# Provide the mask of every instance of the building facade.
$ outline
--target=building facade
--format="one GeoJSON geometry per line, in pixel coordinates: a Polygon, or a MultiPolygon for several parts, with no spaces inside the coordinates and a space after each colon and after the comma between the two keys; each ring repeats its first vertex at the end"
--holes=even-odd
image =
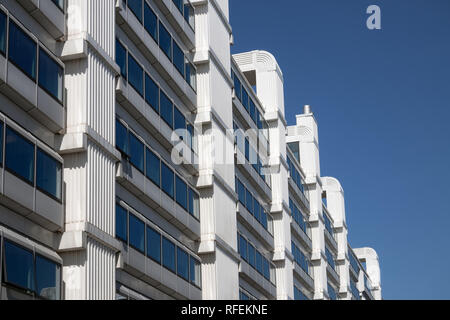
{"type": "Polygon", "coordinates": [[[343,189],[337,179],[321,177],[317,123],[309,106],[297,118],[296,126],[288,127],[284,114],[283,73],[271,53],[256,51],[231,56],[233,38],[229,18],[228,0],[0,0],[0,268],[0,299],[111,300],[115,299],[262,300],[381,299],[380,271],[377,253],[371,248],[352,249],[348,243],[343,189]]]}

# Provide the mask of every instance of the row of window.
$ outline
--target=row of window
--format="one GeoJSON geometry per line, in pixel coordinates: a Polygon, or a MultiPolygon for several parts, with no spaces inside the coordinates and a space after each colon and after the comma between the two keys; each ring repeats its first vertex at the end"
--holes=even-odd
{"type": "Polygon", "coordinates": [[[353,300],[360,300],[360,294],[355,282],[351,279],[350,280],[350,286],[353,298],[353,300]]]}
{"type": "Polygon", "coordinates": [[[268,134],[268,124],[264,119],[261,113],[256,106],[253,100],[249,95],[247,91],[242,84],[240,80],[232,69],[231,76],[234,82],[235,94],[246,110],[255,124],[256,124],[259,130],[262,130],[267,140],[269,139],[268,134]]]}
{"type": "Polygon", "coordinates": [[[261,159],[258,152],[255,149],[250,143],[248,138],[244,137],[244,133],[234,121],[233,124],[235,135],[235,143],[240,151],[244,154],[246,159],[252,166],[259,176],[264,180],[266,184],[270,187],[270,175],[265,175],[263,171],[263,167],[261,159]]]}
{"type": "Polygon", "coordinates": [[[303,215],[301,211],[295,204],[291,198],[289,200],[289,204],[293,219],[296,222],[306,235],[308,235],[308,229],[307,224],[303,215]]]}
{"type": "Polygon", "coordinates": [[[62,164],[19,133],[10,127],[5,125],[0,121],[0,166],[4,166],[6,170],[56,200],[62,201],[62,164]]]}
{"type": "Polygon", "coordinates": [[[294,287],[294,300],[301,301],[306,301],[310,299],[299,289],[295,286],[294,287]]]}
{"type": "Polygon", "coordinates": [[[263,227],[266,230],[273,235],[272,224],[272,220],[271,218],[264,208],[256,199],[252,194],[237,177],[235,179],[236,185],[235,187],[238,194],[239,200],[241,204],[247,208],[247,209],[253,216],[263,227]]]}
{"type": "Polygon", "coordinates": [[[248,240],[238,233],[238,245],[239,253],[241,257],[244,261],[248,262],[251,267],[252,267],[265,278],[273,284],[275,284],[275,277],[273,268],[270,263],[269,260],[264,257],[248,240]]]}
{"type": "Polygon", "coordinates": [[[328,248],[326,246],[325,250],[327,261],[330,266],[333,270],[337,270],[336,269],[335,263],[334,256],[328,248]]]}
{"type": "Polygon", "coordinates": [[[156,154],[135,134],[123,123],[117,119],[116,122],[116,146],[134,167],[142,173],[157,186],[162,190],[195,218],[199,221],[200,217],[199,195],[156,154]]]}
{"type": "Polygon", "coordinates": [[[357,275],[359,275],[360,269],[360,267],[355,256],[354,256],[353,252],[350,251],[349,255],[349,259],[350,265],[353,269],[357,275]]]}
{"type": "Polygon", "coordinates": [[[116,40],[116,58],[118,63],[121,67],[122,72],[125,72],[124,76],[135,90],[139,93],[158,115],[174,130],[178,133],[192,151],[197,152],[195,143],[194,142],[194,126],[188,122],[183,114],[175,105],[172,101],[136,60],[133,57],[120,42],[119,40],[116,40]]]}
{"type": "Polygon", "coordinates": [[[201,287],[201,264],[194,256],[189,254],[182,248],[148,224],[144,222],[119,204],[116,204],[116,237],[120,240],[167,269],[199,288],[201,287]]]}
{"type": "Polygon", "coordinates": [[[62,105],[63,100],[63,79],[64,71],[60,64],[38,43],[30,37],[28,33],[11,19],[10,20],[4,12],[0,11],[0,53],[8,58],[11,63],[12,63],[28,76],[32,80],[38,83],[39,86],[54,98],[62,105]]]}
{"type": "Polygon", "coordinates": [[[337,295],[335,290],[331,284],[329,282],[327,286],[328,288],[328,293],[330,300],[337,300],[337,295]]]}
{"type": "Polygon", "coordinates": [[[293,241],[292,242],[292,253],[294,257],[295,262],[300,266],[305,273],[309,275],[309,268],[310,264],[308,259],[304,253],[297,247],[293,241]]]}
{"type": "Polygon", "coordinates": [[[328,216],[328,214],[324,211],[323,213],[325,228],[329,233],[332,236],[334,236],[334,233],[331,220],[330,219],[328,216]]]}
{"type": "Polygon", "coordinates": [[[41,299],[54,300],[61,300],[61,266],[58,264],[34,252],[4,238],[3,245],[3,263],[2,270],[4,283],[33,296],[41,299]]]}
{"type": "Polygon", "coordinates": [[[291,160],[290,156],[287,156],[287,163],[289,167],[290,175],[291,178],[303,194],[307,197],[304,186],[302,177],[300,173],[296,168],[293,161],[291,160]]]}
{"type": "MultiPolygon", "coordinates": [[[[159,46],[175,67],[195,92],[196,90],[196,71],[192,63],[190,63],[180,46],[176,42],[169,32],[145,0],[127,0],[127,5],[137,18],[143,25],[145,29],[159,46]]],[[[121,67],[122,74],[125,78],[126,74],[122,60],[122,64],[118,62],[121,67]]],[[[136,75],[129,73],[130,77],[136,77],[136,75]]]]}

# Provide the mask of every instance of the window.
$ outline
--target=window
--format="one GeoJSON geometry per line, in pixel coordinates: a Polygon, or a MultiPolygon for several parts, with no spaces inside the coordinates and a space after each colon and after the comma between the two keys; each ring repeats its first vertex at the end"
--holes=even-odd
{"type": "Polygon", "coordinates": [[[142,0],[127,0],[127,2],[128,6],[140,22],[142,22],[142,0]]]}
{"type": "Polygon", "coordinates": [[[154,230],[153,228],[147,227],[147,256],[151,259],[159,263],[161,263],[161,237],[160,233],[154,230]]]}
{"type": "Polygon", "coordinates": [[[190,187],[188,192],[189,194],[189,213],[197,219],[200,219],[199,197],[198,194],[195,192],[194,192],[190,187]]]}
{"type": "Polygon", "coordinates": [[[184,18],[186,22],[188,22],[192,29],[196,28],[195,27],[194,9],[193,9],[192,5],[188,2],[184,4],[184,18]]]}
{"type": "Polygon", "coordinates": [[[34,292],[35,290],[35,282],[34,263],[33,252],[25,249],[5,239],[4,244],[4,255],[5,273],[6,283],[14,285],[19,287],[22,289],[28,290],[34,292]]]}
{"type": "Polygon", "coordinates": [[[242,91],[242,103],[245,108],[247,111],[248,113],[249,111],[249,97],[247,92],[244,88],[242,91]]]}
{"type": "Polygon", "coordinates": [[[265,229],[267,230],[268,228],[268,215],[266,211],[265,210],[261,210],[261,213],[260,222],[265,229]]]}
{"type": "Polygon", "coordinates": [[[26,74],[34,81],[36,80],[36,67],[37,45],[22,29],[18,27],[15,23],[11,22],[9,32],[9,60],[13,63],[26,74]]]}
{"type": "Polygon", "coordinates": [[[4,166],[3,165],[3,138],[4,128],[3,123],[0,122],[0,167],[4,166]]]}
{"type": "Polygon", "coordinates": [[[189,148],[196,153],[196,149],[194,145],[194,136],[195,132],[194,131],[194,127],[190,124],[188,122],[187,127],[187,136],[186,141],[185,141],[189,148]]]}
{"type": "Polygon", "coordinates": [[[253,212],[254,218],[258,221],[260,221],[260,215],[261,207],[259,203],[255,198],[254,200],[254,208],[253,212]]]}
{"type": "Polygon", "coordinates": [[[185,135],[186,125],[186,120],[184,116],[179,110],[179,109],[175,107],[174,110],[174,129],[177,130],[184,130],[183,132],[179,132],[181,136],[185,135]]]}
{"type": "Polygon", "coordinates": [[[116,237],[120,240],[125,241],[123,242],[128,242],[128,223],[127,218],[128,214],[127,211],[118,204],[116,204],[116,237]]]}
{"type": "Polygon", "coordinates": [[[131,55],[128,55],[128,60],[129,76],[128,80],[129,82],[136,91],[142,96],[143,96],[143,69],[131,55]]]}
{"type": "Polygon", "coordinates": [[[251,193],[247,190],[246,191],[246,207],[248,211],[252,214],[253,214],[253,197],[251,193]]]}
{"type": "Polygon", "coordinates": [[[163,237],[162,247],[163,253],[163,266],[168,269],[174,272],[175,273],[176,272],[175,267],[175,245],[169,240],[165,237],[163,237]]]}
{"type": "Polygon", "coordinates": [[[161,49],[172,62],[172,38],[170,34],[161,22],[159,22],[159,45],[161,49]]]}
{"type": "Polygon", "coordinates": [[[241,83],[238,77],[233,73],[235,92],[236,95],[239,100],[242,101],[242,92],[241,83]]]}
{"type": "Polygon", "coordinates": [[[187,205],[187,185],[180,177],[176,176],[176,202],[181,206],[187,211],[188,210],[187,205]]]}
{"type": "Polygon", "coordinates": [[[173,128],[173,104],[171,101],[163,91],[160,91],[160,111],[162,119],[169,125],[169,127],[173,128]]]}
{"type": "Polygon", "coordinates": [[[250,146],[248,138],[246,138],[245,141],[245,157],[247,161],[250,161],[250,146]]]}
{"type": "Polygon", "coordinates": [[[252,99],[249,99],[250,109],[250,115],[255,124],[257,124],[257,111],[256,106],[252,99]]]}
{"type": "Polygon", "coordinates": [[[37,149],[36,170],[36,186],[42,191],[59,200],[61,200],[61,194],[62,172],[62,167],[61,163],[56,160],[43,151],[39,148],[37,149]]]}
{"type": "Polygon", "coordinates": [[[132,165],[136,167],[139,171],[144,172],[144,145],[134,134],[130,133],[129,139],[130,143],[130,161],[132,165]]]}
{"type": "Polygon", "coordinates": [[[160,187],[160,179],[161,181],[160,174],[161,162],[160,160],[150,149],[146,148],[146,176],[155,184],[159,187],[160,187]]]}
{"type": "Polygon", "coordinates": [[[64,10],[64,0],[52,0],[52,2],[56,4],[61,10],[64,10]]]}
{"type": "Polygon", "coordinates": [[[256,267],[255,254],[255,247],[253,245],[249,244],[248,247],[248,261],[251,266],[255,268],[256,267]]]}
{"type": "Polygon", "coordinates": [[[0,54],[1,52],[4,56],[6,52],[6,38],[7,22],[7,18],[5,14],[1,11],[0,12],[0,54]]]}
{"type": "Polygon", "coordinates": [[[184,69],[185,63],[184,53],[182,50],[174,40],[173,43],[173,63],[176,68],[184,78],[185,75],[184,69]]]}
{"type": "Polygon", "coordinates": [[[53,59],[41,48],[39,50],[39,85],[52,96],[56,99],[62,104],[63,98],[63,68],[53,59]]]}
{"type": "Polygon", "coordinates": [[[191,256],[190,259],[190,280],[191,284],[192,284],[199,288],[201,287],[201,266],[200,262],[195,259],[195,258],[191,256]]]}
{"type": "Polygon", "coordinates": [[[116,39],[116,62],[119,66],[120,68],[121,74],[126,80],[127,78],[127,52],[124,46],[116,39]]]}
{"type": "Polygon", "coordinates": [[[251,301],[249,296],[243,292],[241,290],[240,292],[240,301],[251,301]]]}
{"type": "Polygon", "coordinates": [[[156,15],[153,11],[148,5],[146,2],[144,5],[144,27],[146,30],[157,43],[158,40],[158,20],[156,15]]]}
{"type": "Polygon", "coordinates": [[[148,74],[145,74],[145,99],[148,104],[159,114],[159,88],[156,83],[152,80],[148,74]]]}
{"type": "Polygon", "coordinates": [[[246,203],[245,199],[246,195],[246,190],[243,184],[240,180],[237,180],[237,184],[238,188],[237,192],[239,197],[239,202],[240,200],[241,204],[245,205],[246,203]]]}
{"type": "Polygon", "coordinates": [[[183,14],[183,9],[184,5],[183,4],[183,0],[172,0],[175,5],[180,12],[181,13],[183,14]]]}
{"type": "Polygon", "coordinates": [[[177,275],[186,280],[187,281],[189,281],[189,257],[187,253],[183,250],[181,248],[177,248],[177,275]]]}
{"type": "Polygon", "coordinates": [[[270,281],[271,280],[270,277],[270,265],[268,260],[264,258],[263,259],[263,275],[266,279],[270,281]]]}
{"type": "Polygon", "coordinates": [[[263,274],[263,261],[262,256],[260,252],[256,251],[256,270],[261,274],[263,274]]]}
{"type": "Polygon", "coordinates": [[[129,151],[129,140],[128,131],[126,127],[118,120],[116,120],[116,147],[123,153],[127,155],[128,155],[129,151]]]}
{"type": "Polygon", "coordinates": [[[296,287],[294,285],[294,300],[300,301],[302,300],[304,301],[309,300],[305,294],[300,290],[296,287]]]}
{"type": "Polygon", "coordinates": [[[333,255],[327,247],[326,249],[325,248],[326,252],[327,261],[330,266],[331,267],[333,268],[331,269],[335,269],[334,255],[333,257],[333,255]]]}
{"type": "Polygon", "coordinates": [[[332,286],[328,283],[328,293],[330,300],[337,300],[337,297],[336,292],[332,286]]]}
{"type": "Polygon", "coordinates": [[[172,198],[174,198],[174,173],[166,164],[162,162],[161,166],[162,186],[162,190],[168,195],[172,198]]]}
{"type": "Polygon", "coordinates": [[[196,91],[196,70],[192,64],[188,60],[185,64],[185,79],[194,91],[196,91]]]}
{"type": "Polygon", "coordinates": [[[241,236],[239,238],[239,252],[242,258],[246,261],[248,261],[248,254],[247,247],[248,243],[246,239],[241,236]]]}
{"type": "Polygon", "coordinates": [[[6,154],[5,165],[8,170],[33,185],[34,179],[34,157],[35,149],[34,145],[13,130],[7,127],[6,134],[6,154]]]}
{"type": "Polygon", "coordinates": [[[41,297],[45,299],[52,300],[59,300],[60,298],[61,269],[61,267],[55,263],[39,255],[36,255],[36,278],[37,294],[41,297]]]}
{"type": "Polygon", "coordinates": [[[131,214],[129,216],[129,227],[130,245],[135,249],[141,252],[141,253],[145,253],[145,224],[135,216],[131,214]]]}

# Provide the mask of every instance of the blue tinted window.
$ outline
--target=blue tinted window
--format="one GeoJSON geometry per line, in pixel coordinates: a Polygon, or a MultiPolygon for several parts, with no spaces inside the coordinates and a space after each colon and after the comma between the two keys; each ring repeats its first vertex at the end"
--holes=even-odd
{"type": "Polygon", "coordinates": [[[177,248],[177,272],[178,276],[179,276],[188,281],[189,281],[189,257],[187,253],[183,250],[179,248],[177,248]]]}
{"type": "Polygon", "coordinates": [[[52,2],[56,4],[61,10],[64,10],[64,0],[52,0],[52,2]]]}
{"type": "Polygon", "coordinates": [[[172,271],[175,272],[175,246],[171,241],[164,237],[163,238],[162,246],[163,252],[163,266],[172,271]]]}
{"type": "Polygon", "coordinates": [[[201,285],[201,263],[191,256],[190,259],[190,280],[192,284],[198,287],[202,286],[201,285]]]}
{"type": "Polygon", "coordinates": [[[161,263],[161,237],[160,233],[149,227],[147,227],[147,256],[155,261],[159,263],[161,263]]]}
{"type": "Polygon", "coordinates": [[[37,152],[36,167],[36,184],[38,188],[57,199],[61,201],[61,194],[62,172],[62,167],[61,163],[57,161],[38,148],[37,152]]]}
{"type": "Polygon", "coordinates": [[[252,214],[253,214],[253,197],[251,193],[247,190],[246,191],[246,207],[248,211],[252,214]]]}
{"type": "Polygon", "coordinates": [[[121,205],[116,204],[116,237],[121,240],[125,242],[128,242],[128,221],[127,217],[128,215],[126,210],[120,206],[121,205]]]}
{"type": "Polygon", "coordinates": [[[144,145],[135,135],[131,133],[129,137],[130,143],[130,161],[136,168],[142,172],[144,172],[144,145]]]}
{"type": "MultiPolygon", "coordinates": [[[[174,130],[178,130],[181,129],[186,130],[186,120],[183,114],[175,107],[174,110],[174,130]]],[[[181,135],[181,132],[180,133],[181,135]]],[[[184,133],[183,134],[184,136],[184,133]]]]}
{"type": "Polygon", "coordinates": [[[193,65],[189,62],[186,62],[185,65],[185,79],[194,91],[196,91],[196,70],[193,65]]]}
{"type": "Polygon", "coordinates": [[[199,205],[199,197],[197,193],[195,192],[190,188],[189,189],[189,206],[188,210],[191,215],[198,219],[200,218],[199,205]]]}
{"type": "Polygon", "coordinates": [[[246,261],[248,261],[248,254],[247,247],[248,243],[246,239],[241,236],[240,235],[239,242],[239,252],[242,258],[246,261]]]}
{"type": "Polygon", "coordinates": [[[163,191],[173,198],[174,196],[174,173],[166,164],[162,162],[161,165],[161,173],[162,181],[161,185],[163,191]]]}
{"type": "Polygon", "coordinates": [[[172,0],[175,5],[180,12],[183,13],[183,0],[172,0]]]}
{"type": "Polygon", "coordinates": [[[155,82],[146,74],[145,77],[145,99],[148,104],[159,114],[159,88],[155,82]]]}
{"type": "Polygon", "coordinates": [[[328,283],[328,294],[330,298],[330,300],[337,300],[337,296],[335,291],[333,287],[328,283]]]}
{"type": "Polygon", "coordinates": [[[172,59],[172,38],[171,36],[167,30],[161,22],[159,22],[159,45],[162,50],[171,61],[172,59]]]}
{"type": "Polygon", "coordinates": [[[235,93],[237,97],[241,102],[242,100],[242,92],[241,83],[237,76],[233,73],[234,77],[233,77],[234,79],[235,93]]]}
{"type": "Polygon", "coordinates": [[[5,239],[4,244],[4,254],[5,262],[4,260],[6,275],[6,282],[34,292],[35,288],[34,260],[32,252],[12,243],[5,239]]]}
{"type": "Polygon", "coordinates": [[[335,264],[333,255],[328,248],[325,249],[326,253],[327,261],[330,266],[334,269],[335,269],[335,264]]]}
{"type": "Polygon", "coordinates": [[[255,218],[255,219],[259,221],[260,219],[260,215],[261,207],[259,203],[255,198],[254,201],[254,207],[253,214],[255,218]]]}
{"type": "Polygon", "coordinates": [[[256,259],[255,257],[256,263],[256,270],[261,274],[263,274],[263,262],[261,252],[260,254],[257,250],[256,253],[256,259]]]}
{"type": "Polygon", "coordinates": [[[2,53],[4,55],[6,52],[6,36],[7,24],[7,20],[6,15],[2,12],[0,10],[0,53],[2,53]]]}
{"type": "Polygon", "coordinates": [[[3,135],[4,130],[3,123],[0,122],[0,166],[3,166],[3,135]]]}
{"type": "Polygon", "coordinates": [[[127,2],[128,6],[138,19],[141,23],[142,21],[142,0],[127,0],[127,2]]]}
{"type": "Polygon", "coordinates": [[[7,127],[6,132],[6,149],[5,165],[8,170],[17,175],[25,180],[30,183],[34,183],[34,156],[35,150],[34,145],[13,130],[7,127]]]}
{"type": "Polygon", "coordinates": [[[160,91],[160,113],[163,120],[172,128],[173,128],[173,105],[171,101],[163,91],[160,91]]]}
{"type": "Polygon", "coordinates": [[[242,91],[242,103],[245,108],[247,111],[248,113],[249,111],[249,97],[247,92],[244,88],[242,91]]]}
{"type": "Polygon", "coordinates": [[[129,151],[129,138],[127,128],[118,120],[116,120],[116,146],[119,150],[128,155],[129,151]]]}
{"type": "Polygon", "coordinates": [[[142,253],[145,253],[145,224],[140,220],[136,217],[130,213],[129,218],[129,231],[130,245],[134,248],[142,253]]]}
{"type": "Polygon", "coordinates": [[[61,275],[60,266],[53,262],[41,256],[37,255],[36,258],[36,275],[37,293],[39,296],[49,300],[60,300],[60,284],[61,275]]]}
{"type": "Polygon", "coordinates": [[[188,141],[185,141],[190,149],[192,149],[195,153],[194,148],[194,141],[193,143],[194,135],[194,128],[191,124],[187,124],[187,136],[186,140],[188,141]]]}
{"type": "Polygon", "coordinates": [[[143,69],[131,55],[128,55],[128,60],[129,76],[128,80],[129,82],[136,91],[142,96],[143,96],[143,69]]]}
{"type": "Polygon", "coordinates": [[[257,110],[255,105],[252,99],[248,99],[251,101],[249,101],[250,107],[250,115],[255,124],[257,123],[257,110]]]}
{"type": "Polygon", "coordinates": [[[184,57],[184,53],[180,47],[179,47],[175,41],[173,41],[173,63],[176,68],[183,76],[183,78],[185,74],[184,70],[185,62],[184,57]]]}
{"type": "Polygon", "coordinates": [[[268,228],[268,219],[266,211],[262,210],[261,209],[261,213],[260,220],[259,220],[263,227],[267,230],[268,228]]]}
{"type": "Polygon", "coordinates": [[[243,184],[240,180],[236,180],[238,181],[237,186],[238,184],[238,190],[237,190],[239,198],[239,200],[244,206],[246,203],[245,199],[246,195],[246,190],[243,184]]]}
{"type": "Polygon", "coordinates": [[[268,260],[264,258],[263,259],[263,275],[266,279],[270,281],[270,265],[268,260]]]}
{"type": "Polygon", "coordinates": [[[18,27],[15,23],[11,22],[10,24],[9,37],[9,59],[18,67],[25,73],[34,80],[36,80],[36,67],[37,45],[23,30],[18,27]]]}
{"type": "Polygon", "coordinates": [[[158,41],[158,22],[157,17],[151,8],[145,2],[144,7],[144,26],[147,31],[155,41],[158,41]]]}
{"type": "Polygon", "coordinates": [[[146,176],[154,183],[159,187],[160,185],[160,174],[161,162],[158,156],[155,155],[152,151],[147,148],[146,149],[146,176]]]}
{"type": "Polygon", "coordinates": [[[39,85],[60,102],[62,102],[63,98],[63,70],[61,66],[55,61],[40,47],[39,54],[39,85]]]}
{"type": "Polygon", "coordinates": [[[250,161],[250,146],[249,141],[246,137],[245,142],[245,157],[247,161],[250,161]]]}
{"type": "Polygon", "coordinates": [[[187,185],[182,179],[177,176],[176,177],[176,199],[177,203],[181,206],[186,210],[187,210],[187,185]]]}
{"type": "Polygon", "coordinates": [[[120,68],[121,74],[126,80],[127,76],[127,52],[124,46],[116,39],[116,62],[119,66],[120,68]]]}
{"type": "Polygon", "coordinates": [[[249,244],[248,247],[248,261],[251,266],[254,267],[256,266],[255,255],[255,249],[253,245],[249,244]]]}

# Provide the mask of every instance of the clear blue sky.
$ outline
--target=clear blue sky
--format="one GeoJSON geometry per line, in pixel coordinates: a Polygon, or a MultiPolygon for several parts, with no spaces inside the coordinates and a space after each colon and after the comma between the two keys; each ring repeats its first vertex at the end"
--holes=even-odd
{"type": "Polygon", "coordinates": [[[286,116],[290,125],[295,123],[295,114],[301,113],[303,104],[311,104],[319,123],[322,176],[335,176],[341,181],[345,190],[350,243],[354,247],[370,246],[377,250],[381,261],[384,299],[450,299],[450,143],[450,0],[343,0],[280,0],[274,1],[230,0],[230,17],[235,40],[232,53],[261,49],[273,53],[283,70],[285,82],[286,116]],[[382,31],[370,31],[366,28],[367,6],[379,5],[382,11],[382,31]]]}

